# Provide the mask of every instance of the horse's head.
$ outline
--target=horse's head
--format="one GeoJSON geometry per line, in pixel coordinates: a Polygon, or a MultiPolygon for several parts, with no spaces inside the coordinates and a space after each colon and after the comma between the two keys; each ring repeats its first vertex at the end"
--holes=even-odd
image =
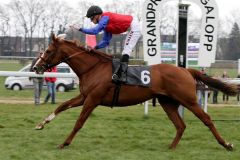
{"type": "Polygon", "coordinates": [[[51,43],[45,51],[40,53],[40,55],[33,68],[34,71],[38,74],[42,74],[47,70],[57,65],[62,62],[63,56],[61,53],[61,47],[59,47],[59,45],[61,42],[62,37],[56,37],[53,33],[52,37],[52,41],[51,43]]]}
{"type": "Polygon", "coordinates": [[[87,70],[99,62],[99,61],[106,62],[106,59],[109,63],[112,59],[112,56],[103,53],[82,45],[77,41],[71,41],[63,39],[63,35],[57,37],[54,35],[52,35],[52,41],[51,43],[45,51],[41,53],[38,59],[33,68],[34,71],[38,74],[42,74],[47,70],[57,65],[62,62],[70,63],[70,60],[76,60],[76,56],[78,58],[77,62],[82,64],[84,64],[80,67],[80,64],[77,64],[78,67],[74,67],[80,69],[81,67],[81,72],[85,72],[82,70],[87,70]]]}

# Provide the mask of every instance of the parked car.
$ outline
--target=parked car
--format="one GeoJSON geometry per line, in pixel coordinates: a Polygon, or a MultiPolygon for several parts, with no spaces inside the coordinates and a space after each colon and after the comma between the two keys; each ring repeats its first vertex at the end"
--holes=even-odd
{"type": "MultiPolygon", "coordinates": [[[[33,88],[33,82],[29,80],[29,77],[21,77],[9,76],[11,77],[7,77],[5,81],[5,87],[8,89],[16,90],[20,90],[24,89],[33,88]]],[[[78,78],[57,78],[57,81],[55,82],[56,86],[56,90],[60,92],[63,92],[74,89],[77,87],[78,82],[78,78]]],[[[64,63],[62,63],[57,66],[57,72],[60,73],[74,73],[72,69],[66,64],[64,63]]],[[[29,72],[31,64],[28,65],[19,70],[19,72],[29,72]]],[[[43,85],[46,86],[46,84],[43,85]]]]}

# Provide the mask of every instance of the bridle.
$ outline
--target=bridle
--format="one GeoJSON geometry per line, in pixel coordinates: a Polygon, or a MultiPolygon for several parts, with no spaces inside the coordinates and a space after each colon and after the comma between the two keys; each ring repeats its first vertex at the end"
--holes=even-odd
{"type": "MultiPolygon", "coordinates": [[[[40,59],[45,63],[40,67],[44,70],[47,70],[52,68],[52,67],[56,66],[61,63],[64,62],[68,61],[70,59],[75,56],[80,54],[84,52],[86,52],[86,50],[82,50],[82,51],[74,53],[62,60],[57,63],[53,64],[49,63],[49,61],[43,58],[42,55],[46,54],[46,52],[41,53],[39,57],[37,58],[40,59]]],[[[100,58],[101,57],[108,61],[112,61],[112,58],[105,57],[101,55],[97,54],[91,54],[94,55],[100,58]]],[[[53,52],[51,53],[50,53],[49,57],[50,57],[54,54],[56,53],[53,52]]]]}

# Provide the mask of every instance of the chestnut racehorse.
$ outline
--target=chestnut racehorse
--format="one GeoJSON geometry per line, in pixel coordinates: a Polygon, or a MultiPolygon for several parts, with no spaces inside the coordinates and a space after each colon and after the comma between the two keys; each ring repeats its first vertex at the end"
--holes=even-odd
{"type": "MultiPolygon", "coordinates": [[[[53,35],[52,38],[52,42],[39,58],[34,67],[36,73],[41,74],[49,68],[62,62],[67,63],[72,68],[79,78],[80,84],[80,94],[74,98],[63,103],[52,113],[36,126],[36,129],[43,129],[45,124],[48,123],[58,115],[62,111],[75,107],[83,105],[82,110],[71,133],[59,147],[62,148],[69,145],[78,131],[82,128],[85,122],[91,113],[98,105],[111,106],[112,102],[115,85],[111,80],[112,74],[112,56],[106,54],[101,52],[78,45],[76,42],[58,38],[53,35]]],[[[220,144],[228,150],[233,150],[233,145],[227,142],[220,136],[208,114],[203,111],[197,102],[196,93],[196,81],[200,81],[209,86],[219,90],[229,95],[235,95],[237,92],[237,88],[235,85],[231,85],[204,75],[198,71],[193,69],[186,69],[167,64],[160,64],[156,65],[152,65],[150,69],[151,86],[147,87],[135,86],[123,84],[120,91],[118,103],[119,106],[128,106],[138,104],[146,101],[154,97],[156,97],[166,113],[175,126],[177,131],[176,135],[169,148],[175,148],[179,142],[186,127],[185,123],[179,115],[178,110],[179,105],[182,105],[193,113],[208,127],[218,142],[220,144]]]]}

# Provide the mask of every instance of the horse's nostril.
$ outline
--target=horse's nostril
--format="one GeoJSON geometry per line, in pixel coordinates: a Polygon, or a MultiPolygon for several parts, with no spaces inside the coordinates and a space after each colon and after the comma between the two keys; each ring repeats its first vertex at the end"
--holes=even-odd
{"type": "Polygon", "coordinates": [[[37,71],[37,67],[35,65],[33,68],[34,71],[37,71]]]}

